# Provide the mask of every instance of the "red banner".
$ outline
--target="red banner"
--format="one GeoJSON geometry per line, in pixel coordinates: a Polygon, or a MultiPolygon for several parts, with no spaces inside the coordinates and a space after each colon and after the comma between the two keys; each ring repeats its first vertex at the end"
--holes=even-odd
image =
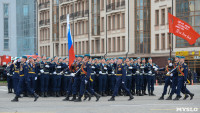
{"type": "Polygon", "coordinates": [[[187,40],[190,45],[193,45],[200,36],[200,34],[197,33],[189,24],[182,20],[174,16],[169,13],[168,12],[169,27],[169,32],[174,34],[175,35],[184,39],[187,40]]]}

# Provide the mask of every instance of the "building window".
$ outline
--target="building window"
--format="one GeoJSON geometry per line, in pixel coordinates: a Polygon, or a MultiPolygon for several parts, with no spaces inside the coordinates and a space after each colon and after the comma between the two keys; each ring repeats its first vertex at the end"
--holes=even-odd
{"type": "Polygon", "coordinates": [[[164,25],[165,25],[165,9],[162,9],[161,12],[161,24],[164,25]]]}
{"type": "Polygon", "coordinates": [[[122,28],[125,28],[125,15],[126,14],[122,13],[122,28]]]}
{"type": "Polygon", "coordinates": [[[172,41],[171,34],[172,33],[168,33],[167,45],[167,49],[170,49],[170,45],[172,41]]]}
{"type": "MultiPolygon", "coordinates": [[[[125,36],[123,36],[122,39],[122,50],[124,53],[125,49],[125,36]]],[[[129,42],[128,41],[128,43],[129,43],[129,42]]]]}
{"type": "MultiPolygon", "coordinates": [[[[168,13],[171,13],[171,7],[168,8],[168,13]]],[[[168,16],[167,19],[167,25],[169,23],[168,20],[168,16]]]]}
{"type": "Polygon", "coordinates": [[[120,29],[120,14],[118,14],[117,17],[117,29],[120,29]]]}
{"type": "Polygon", "coordinates": [[[111,16],[108,16],[108,30],[111,30],[111,16]]]}
{"type": "Polygon", "coordinates": [[[115,30],[115,15],[113,15],[112,20],[112,29],[115,30]]]}
{"type": "Polygon", "coordinates": [[[159,10],[156,10],[155,13],[155,25],[158,26],[159,24],[159,10]]]}
{"type": "Polygon", "coordinates": [[[92,4],[91,2],[92,6],[92,35],[97,36],[95,35],[100,35],[100,0],[92,0],[92,4]]]}
{"type": "Polygon", "coordinates": [[[161,49],[164,50],[165,50],[165,36],[164,32],[161,36],[161,49]]]}
{"type": "Polygon", "coordinates": [[[112,52],[115,52],[116,50],[116,44],[115,37],[113,37],[112,44],[112,52]]]}
{"type": "Polygon", "coordinates": [[[102,39],[101,44],[101,53],[104,53],[104,47],[105,47],[104,43],[104,39],[102,39]]]}
{"type": "Polygon", "coordinates": [[[159,34],[156,34],[155,37],[155,50],[159,50],[159,34]]]}
{"type": "Polygon", "coordinates": [[[24,16],[28,16],[29,12],[28,7],[28,5],[23,5],[23,14],[24,16]]]}
{"type": "Polygon", "coordinates": [[[8,4],[4,4],[3,6],[4,18],[4,50],[8,50],[9,48],[9,5],[8,4]]]}
{"type": "MultiPolygon", "coordinates": [[[[179,19],[183,20],[188,23],[192,26],[194,30],[200,34],[200,10],[199,3],[200,5],[200,0],[192,0],[188,1],[180,0],[176,0],[176,17],[181,18],[179,19]]],[[[185,40],[179,37],[174,38],[176,39],[176,48],[180,48],[195,47],[200,47],[200,39],[197,39],[195,44],[191,45],[185,40]]]]}
{"type": "Polygon", "coordinates": [[[101,30],[103,33],[104,29],[104,17],[102,17],[101,20],[101,30]]]}
{"type": "Polygon", "coordinates": [[[104,0],[101,0],[101,10],[104,10],[104,0]]]}
{"type": "Polygon", "coordinates": [[[108,53],[112,52],[111,51],[111,38],[108,38],[108,53]]]}

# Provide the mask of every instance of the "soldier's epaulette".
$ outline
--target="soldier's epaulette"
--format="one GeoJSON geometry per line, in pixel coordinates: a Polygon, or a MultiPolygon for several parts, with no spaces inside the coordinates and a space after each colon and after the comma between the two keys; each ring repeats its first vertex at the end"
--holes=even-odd
{"type": "Polygon", "coordinates": [[[92,64],[89,62],[88,60],[88,64],[92,64]]]}
{"type": "Polygon", "coordinates": [[[187,65],[185,62],[184,65],[187,65]]]}
{"type": "Polygon", "coordinates": [[[123,66],[126,64],[122,63],[122,67],[123,66]]]}

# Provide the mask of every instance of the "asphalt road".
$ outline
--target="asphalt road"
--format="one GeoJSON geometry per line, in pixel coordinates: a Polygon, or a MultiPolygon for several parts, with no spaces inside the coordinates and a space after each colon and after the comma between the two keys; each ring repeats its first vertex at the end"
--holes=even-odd
{"type": "MultiPolygon", "coordinates": [[[[182,100],[182,99],[178,101],[168,100],[158,100],[162,92],[163,88],[163,86],[156,86],[155,88],[155,92],[156,96],[135,96],[134,95],[135,99],[131,101],[127,101],[129,97],[120,96],[122,97],[116,97],[116,101],[112,102],[110,102],[106,101],[111,97],[102,97],[99,102],[95,102],[95,97],[93,97],[91,101],[84,101],[80,103],[70,102],[65,102],[61,100],[65,97],[61,97],[57,98],[52,97],[44,98],[39,98],[37,102],[33,102],[33,98],[25,97],[27,98],[21,98],[20,97],[19,102],[12,102],[10,101],[14,98],[14,94],[8,94],[7,91],[7,87],[3,86],[0,86],[0,113],[172,113],[185,112],[200,113],[200,85],[196,85],[192,86],[187,86],[189,90],[195,94],[194,99],[192,100],[186,99],[188,100],[182,100]]],[[[166,95],[165,98],[167,97],[166,95]]],[[[173,98],[175,97],[174,95],[173,98]]]]}

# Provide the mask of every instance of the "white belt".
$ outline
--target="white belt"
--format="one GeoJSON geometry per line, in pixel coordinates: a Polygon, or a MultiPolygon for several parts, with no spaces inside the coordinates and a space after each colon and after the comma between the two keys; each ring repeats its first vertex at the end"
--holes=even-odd
{"type": "Polygon", "coordinates": [[[64,76],[70,76],[70,74],[64,74],[64,76]]]}
{"type": "Polygon", "coordinates": [[[125,76],[132,76],[132,74],[128,74],[125,76]]]}

